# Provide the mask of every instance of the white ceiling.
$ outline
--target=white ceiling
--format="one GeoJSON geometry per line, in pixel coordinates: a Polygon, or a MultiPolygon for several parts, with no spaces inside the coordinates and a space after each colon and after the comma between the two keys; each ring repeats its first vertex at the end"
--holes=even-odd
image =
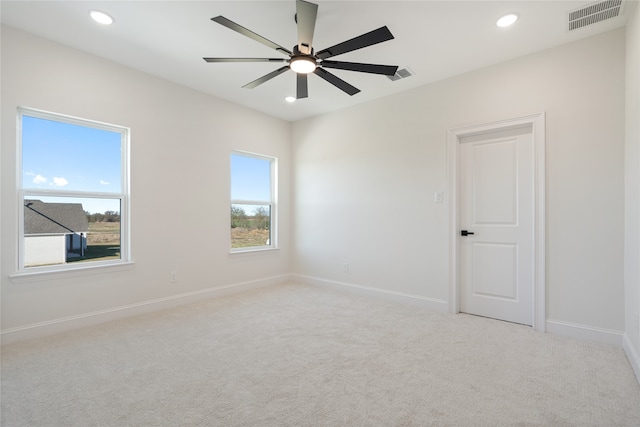
{"type": "MultiPolygon", "coordinates": [[[[611,19],[569,32],[567,28],[567,12],[591,3],[587,1],[363,1],[315,1],[319,6],[313,44],[317,51],[385,25],[391,30],[396,39],[332,58],[336,60],[396,65],[414,72],[414,76],[393,82],[384,76],[338,70],[330,71],[363,91],[351,97],[313,74],[309,76],[309,97],[288,105],[284,100],[285,95],[295,95],[295,74],[289,71],[253,89],[242,89],[243,85],[282,66],[281,63],[206,63],[201,57],[280,57],[276,51],[213,22],[209,18],[221,15],[289,49],[297,43],[297,29],[294,21],[295,1],[10,1],[1,0],[0,7],[2,23],[111,60],[127,66],[289,121],[293,121],[346,107],[413,88],[442,79],[624,26],[627,13],[611,19]],[[93,8],[109,13],[116,22],[107,27],[94,23],[87,14],[93,8]],[[510,28],[498,28],[494,22],[505,13],[516,13],[521,18],[510,28]]],[[[625,8],[638,0],[626,0],[625,8]]]]}

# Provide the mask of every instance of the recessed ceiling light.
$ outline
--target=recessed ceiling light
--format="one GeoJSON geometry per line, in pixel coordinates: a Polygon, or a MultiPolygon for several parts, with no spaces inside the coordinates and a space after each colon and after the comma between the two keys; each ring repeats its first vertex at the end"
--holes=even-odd
{"type": "Polygon", "coordinates": [[[292,96],[287,96],[286,98],[285,96],[285,101],[289,103],[292,103],[296,101],[296,98],[292,96]]]}
{"type": "Polygon", "coordinates": [[[91,12],[90,10],[90,15],[93,20],[101,24],[105,25],[109,25],[113,23],[114,22],[113,18],[109,15],[105,13],[100,11],[92,10],[91,12]]]}
{"type": "Polygon", "coordinates": [[[513,14],[509,14],[500,18],[496,23],[497,26],[502,27],[507,27],[513,24],[517,21],[518,17],[517,15],[513,14]]]}

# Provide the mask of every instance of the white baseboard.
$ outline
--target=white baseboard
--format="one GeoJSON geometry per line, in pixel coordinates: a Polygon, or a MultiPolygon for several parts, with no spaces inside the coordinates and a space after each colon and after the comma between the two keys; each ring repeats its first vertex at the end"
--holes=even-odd
{"type": "Polygon", "coordinates": [[[359,285],[297,274],[292,274],[292,280],[306,284],[328,287],[336,289],[345,290],[368,296],[382,297],[386,299],[416,305],[440,312],[449,312],[449,306],[447,301],[409,294],[391,291],[359,285]]]}
{"type": "Polygon", "coordinates": [[[632,367],[637,379],[640,385],[640,355],[637,349],[634,348],[627,334],[625,332],[623,342],[623,348],[626,354],[630,364],[632,367]]]}
{"type": "Polygon", "coordinates": [[[621,331],[612,330],[584,325],[554,320],[547,319],[546,324],[546,332],[549,333],[575,338],[603,344],[613,345],[621,348],[623,344],[623,337],[624,333],[621,331]]]}
{"type": "Polygon", "coordinates": [[[190,303],[242,292],[253,289],[274,285],[291,281],[291,275],[287,274],[278,276],[194,291],[117,307],[27,325],[0,331],[0,337],[3,345],[28,339],[42,337],[64,332],[83,327],[171,308],[190,303]]]}

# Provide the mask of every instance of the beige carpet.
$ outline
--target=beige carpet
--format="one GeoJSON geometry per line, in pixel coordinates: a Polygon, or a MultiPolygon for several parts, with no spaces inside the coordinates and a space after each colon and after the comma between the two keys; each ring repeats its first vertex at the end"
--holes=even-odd
{"type": "Polygon", "coordinates": [[[82,329],[71,333],[5,346],[2,350],[2,426],[456,426],[640,426],[640,389],[622,349],[533,332],[527,327],[466,315],[446,315],[411,306],[322,288],[293,284],[277,286],[191,305],[164,312],[82,329]]]}

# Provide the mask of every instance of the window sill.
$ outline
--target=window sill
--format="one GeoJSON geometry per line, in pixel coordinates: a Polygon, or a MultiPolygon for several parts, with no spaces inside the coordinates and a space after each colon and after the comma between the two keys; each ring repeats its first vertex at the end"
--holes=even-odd
{"type": "Polygon", "coordinates": [[[256,254],[274,252],[278,252],[280,249],[276,247],[258,247],[254,248],[240,249],[232,250],[228,253],[233,256],[238,255],[256,254]]]}
{"type": "Polygon", "coordinates": [[[130,261],[108,264],[77,267],[71,267],[58,270],[30,271],[22,271],[9,276],[11,281],[15,284],[22,284],[59,279],[63,279],[89,275],[117,272],[131,270],[134,266],[134,262],[130,261]]]}

